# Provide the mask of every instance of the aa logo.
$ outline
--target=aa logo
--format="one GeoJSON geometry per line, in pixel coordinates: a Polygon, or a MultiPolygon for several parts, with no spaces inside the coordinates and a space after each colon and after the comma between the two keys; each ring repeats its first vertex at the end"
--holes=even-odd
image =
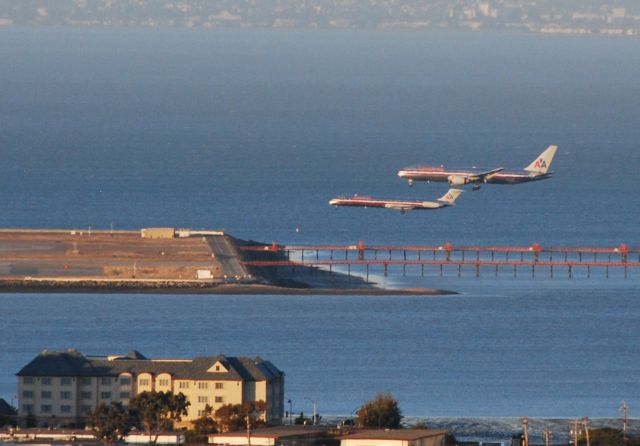
{"type": "Polygon", "coordinates": [[[446,200],[452,200],[453,198],[454,197],[450,194],[447,194],[446,198],[448,199],[446,200]]]}
{"type": "Polygon", "coordinates": [[[545,160],[541,158],[542,159],[537,160],[534,167],[537,168],[547,168],[547,164],[545,160]]]}

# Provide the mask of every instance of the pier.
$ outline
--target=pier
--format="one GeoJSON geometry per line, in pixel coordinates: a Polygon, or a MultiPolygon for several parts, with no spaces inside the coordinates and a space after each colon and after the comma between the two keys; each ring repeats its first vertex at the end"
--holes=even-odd
{"type": "Polygon", "coordinates": [[[498,275],[507,273],[515,277],[525,274],[534,277],[553,277],[563,274],[572,279],[579,270],[589,279],[595,270],[602,271],[607,279],[613,270],[621,271],[626,279],[632,270],[640,271],[640,248],[631,248],[624,244],[613,247],[547,247],[535,242],[529,246],[458,246],[449,242],[436,246],[410,245],[367,245],[361,241],[354,245],[282,245],[275,243],[270,245],[242,246],[241,251],[268,252],[280,254],[273,259],[248,260],[243,263],[248,267],[274,268],[283,267],[293,268],[302,267],[322,268],[331,271],[336,267],[346,268],[348,276],[359,270],[368,281],[373,268],[385,275],[396,274],[399,268],[401,275],[406,276],[408,267],[412,267],[419,275],[434,274],[441,276],[453,273],[461,276],[470,270],[477,277],[488,274],[498,275]]]}

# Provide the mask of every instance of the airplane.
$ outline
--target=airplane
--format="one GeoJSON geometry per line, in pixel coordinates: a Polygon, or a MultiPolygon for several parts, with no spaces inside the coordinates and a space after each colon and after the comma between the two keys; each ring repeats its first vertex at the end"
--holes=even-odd
{"type": "Polygon", "coordinates": [[[550,144],[530,165],[521,170],[508,170],[501,167],[490,169],[468,168],[451,168],[427,166],[411,167],[404,168],[398,171],[398,176],[408,180],[409,186],[412,186],[414,181],[439,182],[447,182],[453,186],[462,186],[468,184],[473,184],[472,190],[477,191],[483,183],[506,184],[516,184],[550,178],[554,172],[549,170],[552,161],[558,147],[550,144]]]}
{"type": "Polygon", "coordinates": [[[459,189],[452,188],[443,196],[435,201],[405,200],[396,200],[378,199],[370,197],[354,195],[353,197],[342,197],[334,198],[329,201],[330,205],[336,207],[341,206],[364,207],[376,207],[396,210],[404,214],[412,210],[428,210],[437,209],[454,205],[457,198],[463,191],[459,189]]]}

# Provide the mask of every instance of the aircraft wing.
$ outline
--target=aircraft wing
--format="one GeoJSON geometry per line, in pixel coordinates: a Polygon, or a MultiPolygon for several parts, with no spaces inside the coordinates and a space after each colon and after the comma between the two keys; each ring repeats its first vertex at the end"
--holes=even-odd
{"type": "Polygon", "coordinates": [[[468,179],[472,182],[488,181],[493,175],[505,169],[502,167],[498,168],[493,169],[483,172],[482,172],[467,176],[468,179]]]}
{"type": "Polygon", "coordinates": [[[416,208],[416,206],[412,205],[405,205],[390,203],[388,203],[384,205],[385,208],[400,211],[401,213],[405,213],[416,208]]]}

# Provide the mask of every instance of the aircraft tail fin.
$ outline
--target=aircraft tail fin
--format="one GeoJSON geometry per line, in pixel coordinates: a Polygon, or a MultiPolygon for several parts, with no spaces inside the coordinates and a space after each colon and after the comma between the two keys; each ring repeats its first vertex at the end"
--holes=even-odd
{"type": "Polygon", "coordinates": [[[525,168],[525,170],[534,173],[539,173],[546,174],[550,168],[553,158],[557,150],[558,146],[554,145],[550,145],[547,149],[538,156],[530,165],[525,168]]]}
{"type": "Polygon", "coordinates": [[[448,190],[448,191],[445,195],[438,199],[438,201],[444,202],[450,205],[452,205],[463,191],[463,190],[452,188],[448,190]]]}

